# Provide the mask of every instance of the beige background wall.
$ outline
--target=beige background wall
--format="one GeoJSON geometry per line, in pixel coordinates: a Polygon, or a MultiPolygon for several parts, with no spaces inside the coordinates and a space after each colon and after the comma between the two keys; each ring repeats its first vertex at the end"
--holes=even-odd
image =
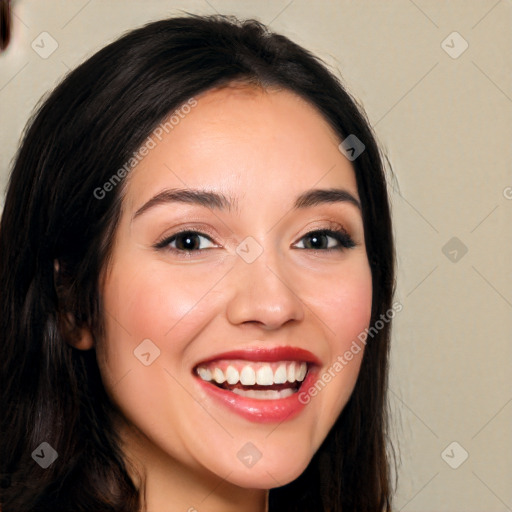
{"type": "Polygon", "coordinates": [[[390,399],[395,435],[400,441],[401,462],[395,508],[402,511],[494,512],[512,510],[512,347],[512,142],[512,1],[438,1],[416,0],[366,1],[330,1],[132,0],[15,0],[15,31],[10,49],[0,57],[0,189],[5,189],[9,166],[27,118],[41,96],[51,89],[68,70],[130,28],[182,11],[201,13],[223,13],[257,18],[322,56],[343,78],[351,91],[361,100],[396,173],[391,193],[398,253],[398,285],[396,297],[403,305],[403,311],[396,316],[393,339],[390,399]],[[470,456],[460,465],[466,451],[470,456]],[[48,56],[53,44],[59,46],[48,56]]]}

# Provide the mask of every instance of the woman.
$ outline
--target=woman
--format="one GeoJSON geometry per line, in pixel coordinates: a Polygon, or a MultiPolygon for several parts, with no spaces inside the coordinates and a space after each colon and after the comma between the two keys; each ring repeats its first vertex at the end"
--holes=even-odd
{"type": "Polygon", "coordinates": [[[3,393],[2,442],[2,511],[243,511],[390,511],[391,495],[386,433],[387,364],[394,280],[393,241],[384,173],[379,152],[367,121],[335,77],[307,51],[255,21],[239,22],[233,18],[188,16],[151,23],[108,45],[67,76],[40,108],[29,125],[13,168],[0,227],[1,336],[3,393]]]}

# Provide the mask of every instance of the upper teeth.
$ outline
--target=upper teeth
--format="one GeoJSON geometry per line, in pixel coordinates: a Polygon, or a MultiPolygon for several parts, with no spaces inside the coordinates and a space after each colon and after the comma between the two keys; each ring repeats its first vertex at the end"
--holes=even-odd
{"type": "Polygon", "coordinates": [[[258,385],[268,385],[290,383],[303,381],[307,372],[307,362],[297,362],[259,363],[258,362],[252,363],[243,362],[242,364],[232,361],[223,363],[219,362],[198,367],[197,372],[201,379],[208,381],[214,381],[220,384],[226,382],[231,385],[237,384],[239,381],[243,386],[258,385]]]}

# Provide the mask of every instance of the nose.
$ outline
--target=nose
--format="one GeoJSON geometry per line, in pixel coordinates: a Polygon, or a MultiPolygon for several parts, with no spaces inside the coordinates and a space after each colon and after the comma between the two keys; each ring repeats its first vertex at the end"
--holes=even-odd
{"type": "Polygon", "coordinates": [[[260,257],[250,264],[238,257],[234,269],[230,274],[231,284],[233,291],[227,306],[227,318],[233,325],[254,324],[266,330],[274,330],[294,320],[300,322],[304,316],[304,305],[293,286],[290,277],[290,273],[283,262],[279,263],[275,258],[265,257],[265,251],[260,257]]]}

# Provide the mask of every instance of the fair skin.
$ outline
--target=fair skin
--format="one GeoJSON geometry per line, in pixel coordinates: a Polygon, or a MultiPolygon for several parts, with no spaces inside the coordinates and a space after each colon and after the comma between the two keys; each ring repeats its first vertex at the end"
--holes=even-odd
{"type": "MultiPolygon", "coordinates": [[[[291,482],[304,471],[350,397],[357,378],[363,352],[358,353],[299,413],[283,420],[254,421],[238,413],[206,392],[194,370],[199,363],[223,352],[253,348],[294,347],[310,351],[318,361],[315,370],[321,376],[370,323],[372,283],[366,252],[361,211],[353,202],[343,200],[294,209],[296,198],[310,189],[342,189],[359,201],[353,167],[338,149],[340,140],[315,108],[290,92],[246,87],[224,87],[197,96],[197,105],[170,131],[128,176],[111,261],[103,276],[102,293],[107,335],[95,346],[104,385],[124,418],[119,426],[127,456],[141,474],[134,477],[144,491],[147,512],[187,511],[210,512],[265,512],[269,489],[291,482]],[[236,200],[231,210],[175,201],[156,203],[135,215],[148,201],[164,189],[204,189],[236,200]],[[355,244],[347,248],[330,235],[311,250],[313,237],[308,233],[342,226],[355,244]],[[148,367],[134,356],[134,350],[147,338],[161,353],[148,367]],[[247,236],[255,240],[263,252],[249,264],[236,250],[247,236]],[[191,245],[200,249],[186,251],[185,236],[156,249],[156,244],[184,229],[197,232],[191,245]],[[240,455],[250,442],[261,455],[254,465],[243,464],[240,455]]],[[[87,349],[94,345],[92,336],[84,334],[80,348],[87,349]]]]}

